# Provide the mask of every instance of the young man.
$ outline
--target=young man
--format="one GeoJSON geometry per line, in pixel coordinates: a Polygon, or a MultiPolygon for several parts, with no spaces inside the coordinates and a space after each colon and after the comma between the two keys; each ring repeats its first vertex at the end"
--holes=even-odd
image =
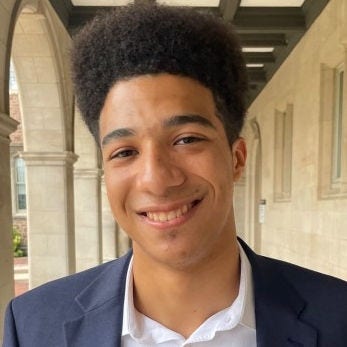
{"type": "Polygon", "coordinates": [[[133,241],[133,252],[118,260],[40,287],[14,300],[7,310],[4,346],[72,346],[76,347],[117,346],[245,346],[249,347],[320,346],[342,347],[347,345],[347,286],[345,282],[288,264],[256,255],[236,236],[233,208],[233,186],[242,174],[246,159],[246,147],[243,139],[239,137],[245,114],[246,75],[239,44],[230,28],[214,17],[200,14],[190,10],[151,5],[131,5],[98,17],[76,36],[72,57],[77,100],[85,121],[101,148],[108,196],[114,216],[133,241]]]}

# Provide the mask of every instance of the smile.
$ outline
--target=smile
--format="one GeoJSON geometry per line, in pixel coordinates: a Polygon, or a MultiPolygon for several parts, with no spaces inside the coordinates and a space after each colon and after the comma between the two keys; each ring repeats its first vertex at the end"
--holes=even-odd
{"type": "Polygon", "coordinates": [[[156,211],[146,212],[142,213],[142,215],[147,217],[150,221],[157,222],[168,222],[183,216],[188,213],[191,209],[197,205],[200,201],[196,200],[191,203],[187,204],[185,204],[174,210],[168,211],[156,211]]]}

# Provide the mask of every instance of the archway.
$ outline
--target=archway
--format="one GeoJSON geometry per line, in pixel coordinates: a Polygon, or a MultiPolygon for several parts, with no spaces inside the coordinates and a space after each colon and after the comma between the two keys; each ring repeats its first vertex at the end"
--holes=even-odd
{"type": "Polygon", "coordinates": [[[29,286],[34,287],[48,281],[75,272],[75,266],[73,185],[73,164],[77,158],[73,151],[73,97],[71,84],[69,80],[68,55],[70,38],[47,0],[40,1],[22,1],[17,11],[17,18],[13,37],[12,58],[16,69],[23,120],[24,151],[22,156],[26,165],[28,226],[29,286]]]}

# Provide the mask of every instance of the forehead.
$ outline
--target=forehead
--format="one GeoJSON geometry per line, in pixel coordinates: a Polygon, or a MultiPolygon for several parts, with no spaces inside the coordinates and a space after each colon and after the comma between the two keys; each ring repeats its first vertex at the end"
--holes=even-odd
{"type": "Polygon", "coordinates": [[[151,122],[156,122],[161,121],[166,117],[170,117],[181,114],[197,114],[208,118],[216,114],[214,99],[210,90],[191,78],[166,74],[159,74],[157,75],[144,75],[117,82],[110,90],[106,98],[100,117],[100,133],[104,129],[110,126],[127,126],[131,123],[135,123],[138,127],[143,123],[147,124],[151,122]]]}

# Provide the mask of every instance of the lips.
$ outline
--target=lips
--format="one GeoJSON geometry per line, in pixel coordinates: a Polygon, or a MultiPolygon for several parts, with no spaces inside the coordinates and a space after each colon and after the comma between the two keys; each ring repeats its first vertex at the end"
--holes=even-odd
{"type": "Polygon", "coordinates": [[[195,206],[201,201],[197,200],[187,204],[183,204],[183,205],[173,210],[167,211],[150,211],[141,213],[141,215],[146,216],[150,221],[157,222],[162,222],[162,223],[174,220],[186,214],[195,206]]]}

